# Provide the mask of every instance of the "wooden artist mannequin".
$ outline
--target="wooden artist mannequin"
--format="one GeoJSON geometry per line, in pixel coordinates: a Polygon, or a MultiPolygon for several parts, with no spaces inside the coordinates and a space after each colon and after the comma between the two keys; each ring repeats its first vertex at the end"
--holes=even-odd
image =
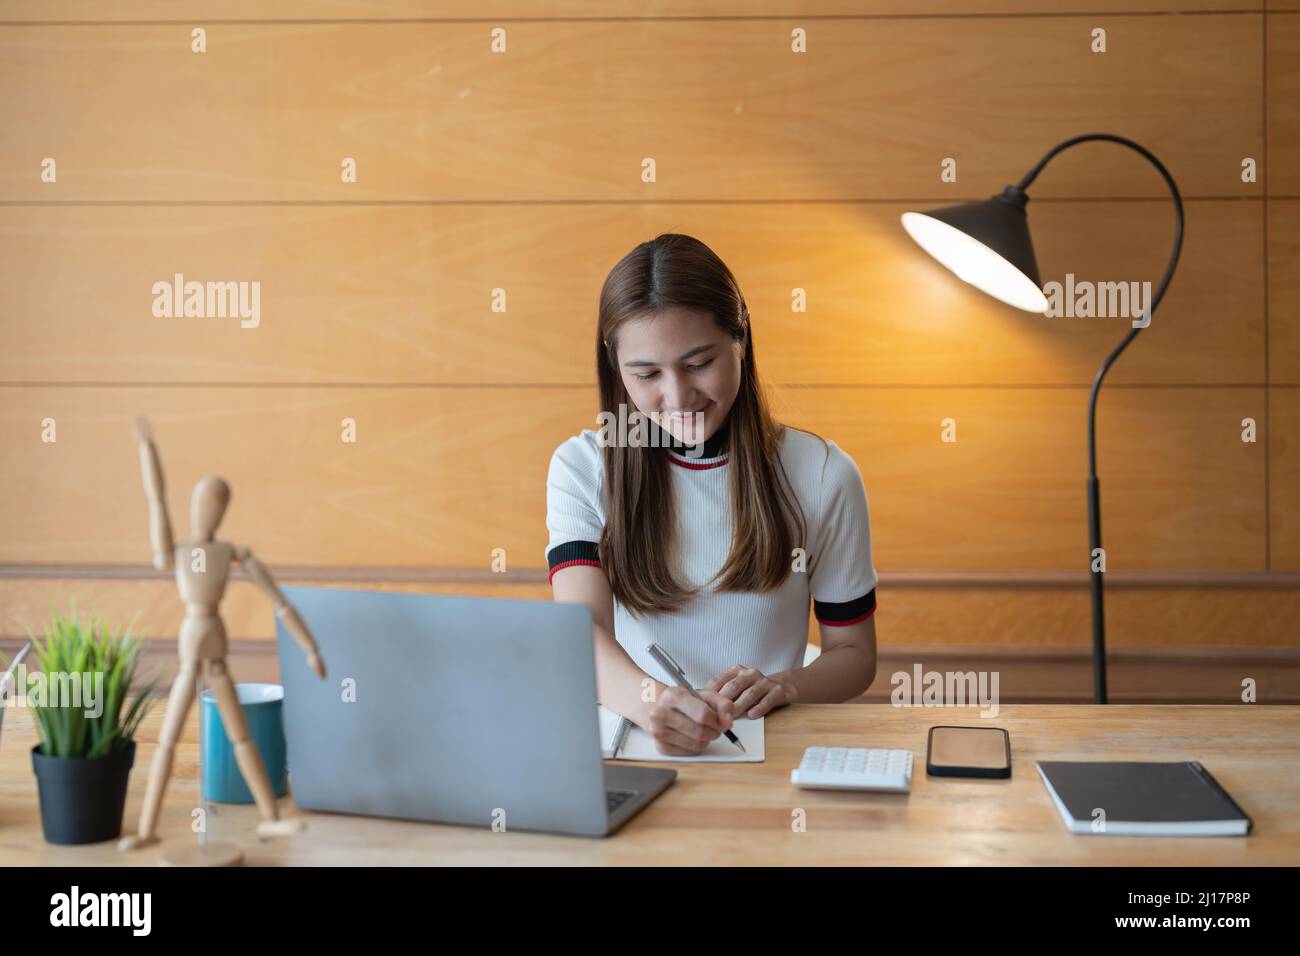
{"type": "MultiPolygon", "coordinates": [[[[193,701],[200,667],[207,685],[212,688],[224,728],[232,742],[239,770],[253,795],[262,819],[258,835],[283,835],[301,830],[301,820],[280,818],[274,792],[260,754],[250,736],[233,680],[226,665],[227,637],[219,610],[232,562],[241,565],[253,583],[272,600],[277,616],[307,654],[308,665],[322,679],[326,671],[310,631],[292,606],[285,599],[266,569],[249,550],[214,537],[229,502],[230,490],[224,479],[212,476],[202,478],[194,487],[191,504],[192,540],[174,544],[166,506],[162,468],[149,421],[141,416],[134,421],[150,515],[150,533],[156,569],[175,570],[178,589],[187,609],[179,632],[179,669],[171,689],[159,741],[152,763],[137,833],[119,841],[119,849],[128,850],[158,842],[155,832],[162,800],[172,769],[174,748],[193,701]]],[[[169,862],[239,862],[239,851],[227,844],[208,844],[201,850],[189,847],[171,855],[169,862]]]]}

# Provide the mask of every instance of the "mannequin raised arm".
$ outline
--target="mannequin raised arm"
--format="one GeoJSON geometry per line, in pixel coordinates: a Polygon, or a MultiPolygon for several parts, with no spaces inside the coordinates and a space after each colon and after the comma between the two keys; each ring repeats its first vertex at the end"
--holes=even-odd
{"type": "Polygon", "coordinates": [[[159,570],[171,570],[174,566],[174,543],[171,525],[166,506],[164,479],[159,455],[152,438],[152,429],[149,420],[142,415],[134,419],[133,425],[139,448],[142,475],[149,506],[151,544],[154,552],[154,566],[159,570]]]}
{"type": "Polygon", "coordinates": [[[233,554],[234,560],[240,563],[252,582],[272,600],[277,617],[283,622],[286,628],[306,653],[309,667],[322,679],[325,675],[325,667],[312,634],[293,606],[286,600],[266,568],[247,547],[235,547],[233,554]]]}

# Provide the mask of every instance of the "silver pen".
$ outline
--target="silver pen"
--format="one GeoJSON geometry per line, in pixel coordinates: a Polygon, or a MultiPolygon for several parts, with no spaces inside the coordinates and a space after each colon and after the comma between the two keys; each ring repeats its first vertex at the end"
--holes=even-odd
{"type": "Polygon", "coordinates": [[[619,752],[624,743],[632,725],[632,723],[628,718],[621,716],[613,737],[611,754],[611,758],[617,758],[619,752]]]}
{"type": "MultiPolygon", "coordinates": [[[[666,650],[656,643],[652,643],[647,647],[647,651],[674,681],[680,687],[686,690],[707,706],[711,707],[686,678],[681,668],[666,650]]],[[[725,730],[724,735],[744,753],[748,752],[736,735],[730,730],[725,730]]]]}

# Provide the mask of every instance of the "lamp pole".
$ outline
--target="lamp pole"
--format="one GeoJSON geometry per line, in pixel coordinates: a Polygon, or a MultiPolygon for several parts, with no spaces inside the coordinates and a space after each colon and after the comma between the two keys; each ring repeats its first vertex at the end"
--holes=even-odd
{"type": "Polygon", "coordinates": [[[1175,206],[1176,222],[1173,248],[1167,268],[1149,305],[1142,325],[1134,326],[1100,366],[1092,383],[1088,407],[1087,432],[1089,469],[1087,483],[1090,553],[1090,583],[1092,611],[1094,697],[1097,704],[1107,703],[1103,585],[1101,565],[1101,528],[1100,495],[1096,461],[1096,409],[1099,392],[1106,374],[1119,356],[1146,326],[1166,291],[1179,259],[1184,231],[1184,217],[1181,196],[1174,180],[1164,165],[1148,150],[1131,140],[1113,134],[1091,133],[1071,138],[1050,149],[1033,169],[1012,189],[1022,195],[1051,159],[1066,149],[1081,143],[1093,141],[1113,142],[1132,149],[1147,159],[1158,171],[1168,186],[1175,206]]]}

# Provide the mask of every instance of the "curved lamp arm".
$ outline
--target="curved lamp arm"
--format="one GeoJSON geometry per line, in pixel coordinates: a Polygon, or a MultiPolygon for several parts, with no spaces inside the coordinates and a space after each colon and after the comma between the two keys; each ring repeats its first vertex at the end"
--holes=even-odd
{"type": "MultiPolygon", "coordinates": [[[[1173,249],[1168,265],[1146,313],[1147,324],[1165,293],[1173,275],[1180,255],[1184,231],[1184,216],[1181,196],[1174,180],[1164,165],[1148,150],[1129,139],[1112,134],[1090,133],[1071,138],[1052,148],[1017,185],[1016,189],[1022,192],[1030,185],[1053,157],[1072,146],[1089,141],[1111,142],[1128,147],[1146,158],[1157,170],[1168,185],[1175,206],[1176,225],[1173,249]]],[[[1099,485],[1097,480],[1095,426],[1098,394],[1104,378],[1117,358],[1146,326],[1134,326],[1101,365],[1092,384],[1088,408],[1088,458],[1089,462],[1088,491],[1090,538],[1090,558],[1101,546],[1099,485]]],[[[1104,622],[1102,592],[1102,572],[1096,569],[1096,558],[1091,558],[1090,578],[1093,607],[1094,667],[1095,701],[1105,704],[1107,697],[1104,658],[1104,622]]]]}
{"type": "MultiPolygon", "coordinates": [[[[1179,260],[1184,232],[1184,216],[1181,195],[1169,171],[1152,153],[1134,141],[1113,134],[1091,133],[1071,138],[1052,148],[1016,186],[1022,192],[1032,183],[1050,160],[1068,148],[1084,142],[1095,141],[1113,142],[1128,147],[1143,156],[1157,169],[1169,188],[1175,206],[1176,224],[1173,248],[1168,265],[1149,306],[1148,320],[1164,296],[1179,260]]],[[[1097,397],[1102,381],[1113,363],[1145,326],[1134,327],[1101,365],[1093,382],[1089,405],[1089,473],[1095,475],[1096,457],[1094,435],[1095,409],[1097,397]]]]}

